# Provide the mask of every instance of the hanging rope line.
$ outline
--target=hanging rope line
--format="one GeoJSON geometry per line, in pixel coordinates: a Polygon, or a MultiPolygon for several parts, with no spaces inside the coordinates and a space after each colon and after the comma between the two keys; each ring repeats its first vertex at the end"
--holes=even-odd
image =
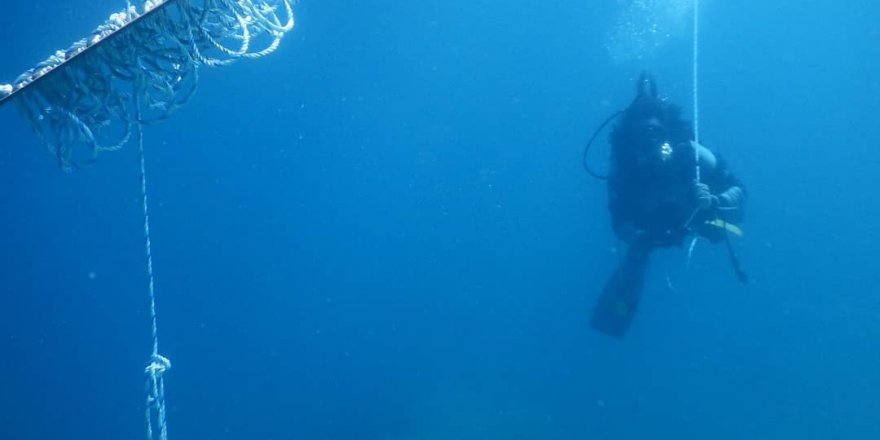
{"type": "Polygon", "coordinates": [[[144,144],[143,125],[167,119],[177,109],[186,104],[196,91],[200,66],[223,66],[240,59],[255,59],[271,54],[279,47],[282,37],[294,27],[293,0],[145,0],[140,8],[131,0],[125,0],[126,8],[111,15],[87,37],[77,41],[66,49],[56,51],[49,57],[23,73],[12,84],[0,84],[0,105],[13,101],[62,169],[67,171],[95,161],[101,152],[118,150],[134,136],[138,148],[152,346],[149,362],[145,369],[145,404],[146,436],[148,440],[167,440],[167,434],[164,374],[172,367],[170,360],[159,353],[159,345],[144,144]]]}
{"type": "MultiPolygon", "coordinates": [[[[698,144],[700,140],[699,133],[699,119],[698,96],[698,74],[699,34],[699,0],[694,0],[693,7],[693,55],[692,69],[693,91],[693,116],[694,142],[698,144]]],[[[695,164],[695,179],[697,183],[701,182],[701,169],[699,159],[699,153],[697,148],[694,148],[695,164]]]]}
{"type": "MultiPolygon", "coordinates": [[[[693,116],[694,142],[698,144],[700,139],[699,132],[699,101],[698,86],[699,82],[698,69],[699,43],[699,0],[694,0],[693,5],[693,59],[692,66],[693,88],[693,116]]],[[[730,261],[738,280],[743,283],[749,283],[749,277],[743,269],[737,254],[734,249],[730,239],[730,234],[726,228],[724,228],[724,240],[730,261]]],[[[694,147],[695,163],[695,179],[697,183],[701,183],[701,168],[699,160],[699,150],[694,147]]],[[[695,236],[692,240],[688,248],[687,257],[687,264],[689,265],[699,236],[695,236]]],[[[691,216],[686,224],[689,225],[693,220],[697,212],[696,210],[691,216]]],[[[720,207],[715,209],[720,211],[731,208],[720,207]]]]}
{"type": "MultiPolygon", "coordinates": [[[[150,361],[145,370],[146,380],[146,431],[148,440],[167,440],[166,408],[165,403],[164,374],[171,366],[170,360],[166,357],[159,354],[159,346],[157,316],[156,309],[155,280],[153,270],[152,251],[149,216],[145,158],[142,125],[136,123],[135,127],[138,146],[142,206],[146,260],[151,327],[152,347],[150,361]]],[[[140,119],[140,101],[136,96],[135,101],[136,118],[140,119]]]]}
{"type": "MultiPolygon", "coordinates": [[[[692,93],[693,115],[694,143],[695,183],[699,184],[701,181],[701,170],[699,152],[697,146],[699,142],[699,124],[698,101],[698,59],[699,23],[698,19],[699,15],[699,0],[693,0],[692,66],[692,93]]],[[[691,241],[688,247],[686,261],[686,265],[690,266],[691,259],[693,255],[695,247],[700,236],[696,235],[691,241]]],[[[685,223],[685,227],[689,227],[700,210],[696,207],[685,223]]]]}

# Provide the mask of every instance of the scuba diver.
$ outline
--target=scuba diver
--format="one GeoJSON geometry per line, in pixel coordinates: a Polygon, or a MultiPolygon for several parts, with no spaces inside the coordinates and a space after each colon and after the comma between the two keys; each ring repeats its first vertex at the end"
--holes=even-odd
{"type": "Polygon", "coordinates": [[[722,158],[694,140],[694,131],[690,123],[682,118],[680,109],[659,96],[654,81],[647,73],[643,73],[637,84],[636,98],[627,108],[608,119],[594,135],[593,139],[609,121],[620,116],[610,135],[611,153],[609,176],[599,176],[586,168],[590,174],[607,179],[608,203],[613,231],[616,237],[627,244],[626,254],[605,286],[595,307],[591,321],[593,328],[613,336],[622,337],[630,325],[638,304],[644,282],[644,275],[650,254],[655,249],[682,245],[688,236],[703,237],[714,243],[725,242],[738,277],[743,283],[747,280],[731,247],[728,233],[742,234],[735,224],[740,222],[746,194],[742,184],[730,171],[722,158]]]}

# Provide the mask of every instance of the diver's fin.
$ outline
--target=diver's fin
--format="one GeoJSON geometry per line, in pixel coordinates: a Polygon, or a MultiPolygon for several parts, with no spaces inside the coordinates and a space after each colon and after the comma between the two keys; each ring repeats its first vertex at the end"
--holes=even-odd
{"type": "Polygon", "coordinates": [[[628,250],[626,256],[604,287],[595,305],[591,319],[591,326],[596,330],[614,337],[623,337],[628,329],[632,321],[639,304],[644,283],[644,276],[651,248],[643,246],[631,246],[628,250]]]}

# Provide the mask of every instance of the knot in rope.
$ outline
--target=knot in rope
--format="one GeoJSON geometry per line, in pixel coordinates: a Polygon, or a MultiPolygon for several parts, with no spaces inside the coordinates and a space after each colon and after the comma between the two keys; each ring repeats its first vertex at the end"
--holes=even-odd
{"type": "Polygon", "coordinates": [[[155,377],[159,377],[163,375],[167,370],[171,368],[171,363],[169,359],[159,354],[156,354],[152,356],[151,362],[146,366],[145,373],[151,376],[155,377]]]}

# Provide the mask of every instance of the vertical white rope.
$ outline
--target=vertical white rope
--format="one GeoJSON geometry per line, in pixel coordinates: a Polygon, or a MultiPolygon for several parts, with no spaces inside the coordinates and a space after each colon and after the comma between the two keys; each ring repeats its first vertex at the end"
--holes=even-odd
{"type": "Polygon", "coordinates": [[[146,266],[148,278],[148,288],[150,307],[152,346],[150,361],[145,370],[146,378],[146,405],[145,409],[147,440],[167,440],[166,412],[163,374],[171,367],[170,360],[159,354],[159,347],[154,280],[149,222],[145,157],[138,95],[139,91],[135,89],[135,107],[136,117],[135,124],[137,135],[140,167],[142,206],[144,222],[144,228],[146,259],[146,266]]]}
{"type": "MultiPolygon", "coordinates": [[[[694,0],[693,7],[693,56],[692,69],[693,91],[693,117],[694,139],[695,143],[699,143],[699,119],[698,96],[698,80],[699,28],[699,0],[694,0]]],[[[701,172],[699,160],[699,151],[695,146],[694,150],[695,160],[695,179],[698,184],[701,180],[701,172]]]]}
{"type": "Polygon", "coordinates": [[[151,237],[149,225],[149,221],[148,206],[145,165],[145,157],[143,145],[143,138],[142,131],[138,122],[138,134],[140,168],[142,205],[144,221],[145,247],[147,261],[148,289],[150,300],[151,328],[152,334],[152,356],[158,356],[158,336],[155,299],[155,286],[151,250],[151,237]]]}

